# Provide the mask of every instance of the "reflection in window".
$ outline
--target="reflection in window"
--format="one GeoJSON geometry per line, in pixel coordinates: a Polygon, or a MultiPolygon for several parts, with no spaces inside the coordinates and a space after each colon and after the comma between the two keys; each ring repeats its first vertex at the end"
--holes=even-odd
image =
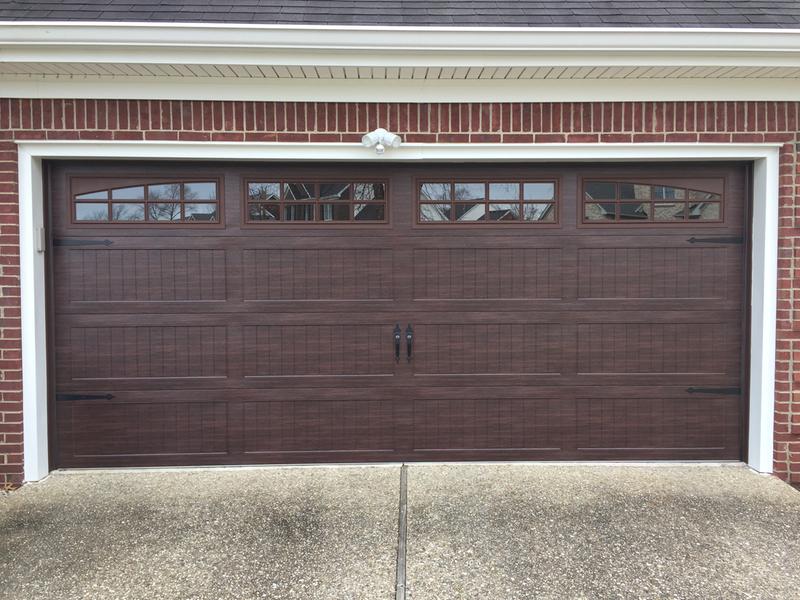
{"type": "Polygon", "coordinates": [[[111,190],[111,196],[113,200],[145,200],[145,190],[144,186],[135,186],[133,187],[120,188],[111,190]]]}
{"type": "Polygon", "coordinates": [[[90,192],[74,196],[74,220],[88,222],[141,223],[148,222],[190,222],[215,223],[219,221],[217,182],[170,182],[128,186],[90,192]]]}
{"type": "Polygon", "coordinates": [[[148,203],[149,215],[149,219],[155,221],[180,221],[181,217],[181,205],[178,203],[148,203]]]}
{"type": "Polygon", "coordinates": [[[440,204],[420,204],[420,220],[424,222],[450,222],[451,204],[440,204]]]}
{"type": "Polygon", "coordinates": [[[486,214],[486,205],[483,203],[456,203],[455,208],[455,217],[456,221],[479,221],[484,219],[486,214]]]}
{"type": "Polygon", "coordinates": [[[556,223],[556,185],[553,181],[537,182],[523,181],[514,182],[498,181],[466,182],[421,182],[418,187],[418,222],[423,223],[474,223],[478,224],[493,223],[556,223]]]}
{"type": "Polygon", "coordinates": [[[454,188],[453,199],[456,201],[481,200],[485,200],[485,185],[482,183],[455,183],[454,188]]]}
{"type": "Polygon", "coordinates": [[[116,203],[112,203],[112,221],[141,221],[145,220],[145,203],[116,203]]]}
{"type": "Polygon", "coordinates": [[[280,219],[280,204],[260,203],[250,203],[248,206],[248,216],[250,221],[275,221],[280,219]]]}
{"type": "Polygon", "coordinates": [[[289,221],[314,221],[314,204],[286,204],[284,207],[284,220],[289,221]]]}
{"type": "Polygon", "coordinates": [[[85,203],[80,203],[75,205],[75,221],[108,221],[108,203],[95,203],[87,202],[85,203]]]}
{"type": "Polygon", "coordinates": [[[193,203],[184,205],[184,217],[186,221],[203,222],[215,222],[217,219],[217,205],[214,203],[193,203]]]}
{"type": "Polygon", "coordinates": [[[305,201],[314,198],[314,190],[315,184],[301,183],[289,183],[284,185],[284,199],[287,201],[305,201]]]}
{"type": "Polygon", "coordinates": [[[313,182],[300,183],[276,181],[252,181],[247,183],[247,221],[251,223],[285,222],[320,223],[375,222],[386,222],[386,184],[382,182],[324,181],[319,183],[313,182]]]}
{"type": "Polygon", "coordinates": [[[355,220],[360,221],[381,221],[385,220],[385,209],[383,204],[357,204],[354,206],[355,220]]]}
{"type": "Polygon", "coordinates": [[[452,197],[451,183],[423,183],[420,188],[420,197],[421,201],[429,202],[444,201],[450,201],[452,197]]]}
{"type": "Polygon", "coordinates": [[[523,219],[527,221],[555,222],[555,206],[551,203],[539,203],[535,204],[531,203],[525,203],[523,206],[523,219]]]}
{"type": "Polygon", "coordinates": [[[350,204],[320,204],[320,220],[325,221],[348,221],[350,218],[350,204]]]}
{"type": "Polygon", "coordinates": [[[586,181],[584,185],[583,210],[583,222],[684,222],[689,220],[712,221],[720,221],[722,217],[721,211],[722,195],[716,192],[696,190],[679,186],[630,182],[586,181]]]}
{"type": "Polygon", "coordinates": [[[490,204],[489,209],[488,218],[493,221],[515,221],[519,219],[520,213],[520,205],[516,203],[506,203],[502,204],[496,203],[498,204],[490,204]]]}

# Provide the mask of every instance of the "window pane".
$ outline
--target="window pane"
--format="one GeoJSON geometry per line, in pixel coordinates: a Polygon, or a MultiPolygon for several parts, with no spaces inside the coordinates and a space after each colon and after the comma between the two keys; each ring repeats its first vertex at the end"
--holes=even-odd
{"type": "Polygon", "coordinates": [[[285,184],[284,189],[285,199],[288,201],[302,201],[314,198],[314,183],[292,183],[290,184],[285,184]]]}
{"type": "Polygon", "coordinates": [[[699,203],[691,203],[689,206],[689,219],[698,220],[720,220],[721,216],[720,207],[720,203],[710,203],[703,202],[699,203]]]}
{"type": "Polygon", "coordinates": [[[157,204],[148,204],[149,217],[151,220],[162,221],[179,221],[181,218],[180,204],[176,203],[159,203],[157,204]]]}
{"type": "Polygon", "coordinates": [[[586,221],[613,221],[615,218],[615,204],[611,203],[586,203],[584,206],[584,217],[586,221]]]}
{"type": "Polygon", "coordinates": [[[456,220],[464,222],[484,220],[486,212],[486,205],[482,202],[480,203],[460,203],[456,204],[455,215],[456,220]]]}
{"type": "Polygon", "coordinates": [[[681,221],[685,219],[685,203],[656,202],[653,206],[654,219],[658,221],[681,221]]]}
{"type": "Polygon", "coordinates": [[[144,186],[135,186],[133,187],[119,188],[111,191],[111,198],[117,200],[144,200],[144,186]]]}
{"type": "Polygon", "coordinates": [[[217,200],[216,183],[214,182],[193,182],[191,183],[186,183],[184,189],[184,200],[188,201],[217,200]]]}
{"type": "Polygon", "coordinates": [[[145,218],[145,205],[142,203],[112,203],[112,220],[117,221],[143,221],[145,218]]]}
{"type": "Polygon", "coordinates": [[[420,214],[420,221],[425,222],[444,222],[449,221],[452,208],[450,204],[440,204],[420,204],[419,208],[420,214]]]}
{"type": "Polygon", "coordinates": [[[213,222],[217,220],[217,203],[191,203],[184,206],[184,217],[186,221],[203,222],[213,222]]]}
{"type": "Polygon", "coordinates": [[[458,201],[475,200],[485,200],[485,185],[482,183],[455,183],[454,195],[454,199],[458,201]]]}
{"type": "Polygon", "coordinates": [[[381,221],[385,219],[385,204],[356,204],[354,207],[355,220],[366,221],[381,221]]]}
{"type": "Polygon", "coordinates": [[[75,203],[75,219],[78,221],[108,221],[108,207],[107,203],[75,203]]]}
{"type": "Polygon", "coordinates": [[[666,186],[653,186],[652,198],[656,200],[685,200],[685,190],[682,188],[678,188],[666,186]]]}
{"type": "Polygon", "coordinates": [[[108,199],[108,190],[103,190],[101,191],[91,192],[78,195],[76,197],[77,200],[104,200],[108,199]]]}
{"type": "Polygon", "coordinates": [[[520,191],[520,183],[489,183],[489,198],[492,200],[515,200],[519,199],[520,191]]]}
{"type": "Polygon", "coordinates": [[[528,201],[535,200],[554,200],[555,196],[555,184],[551,182],[532,182],[530,183],[525,183],[523,191],[524,195],[524,200],[528,201]]]}
{"type": "Polygon", "coordinates": [[[620,203],[619,208],[619,216],[620,220],[648,220],[650,213],[650,203],[620,203]]]}
{"type": "Polygon", "coordinates": [[[498,203],[494,203],[489,205],[489,220],[496,221],[510,221],[519,220],[520,214],[520,205],[516,203],[515,204],[507,203],[500,204],[498,203]]]}
{"type": "Polygon", "coordinates": [[[622,183],[619,186],[620,198],[624,200],[650,200],[651,196],[651,186],[642,184],[622,183]]]}
{"type": "Polygon", "coordinates": [[[694,201],[719,201],[721,198],[720,194],[695,190],[689,190],[689,200],[694,201]]]}
{"type": "Polygon", "coordinates": [[[164,200],[169,201],[169,200],[180,201],[180,196],[181,184],[177,183],[172,184],[161,184],[148,186],[148,199],[158,201],[164,200]]]}
{"type": "Polygon", "coordinates": [[[385,199],[385,183],[356,183],[354,186],[354,200],[359,201],[371,201],[376,200],[380,201],[385,199]]]}
{"type": "Polygon", "coordinates": [[[523,219],[526,221],[532,221],[555,222],[555,205],[551,203],[544,203],[540,204],[523,204],[523,219]]]}
{"type": "Polygon", "coordinates": [[[350,204],[322,204],[320,207],[320,220],[325,221],[348,221],[350,217],[350,204]]]}
{"type": "Polygon", "coordinates": [[[280,208],[279,204],[263,203],[250,203],[248,209],[249,219],[252,221],[274,221],[280,219],[280,208]]]}
{"type": "Polygon", "coordinates": [[[314,204],[298,204],[296,205],[290,205],[284,206],[284,218],[288,221],[314,221],[314,204]]]}
{"type": "Polygon", "coordinates": [[[332,201],[340,200],[345,201],[350,199],[350,183],[334,183],[332,184],[320,184],[320,199],[323,201],[327,200],[332,201]]]}
{"type": "Polygon", "coordinates": [[[585,195],[587,200],[613,200],[616,196],[616,184],[609,182],[587,182],[585,188],[585,195]]]}
{"type": "Polygon", "coordinates": [[[451,198],[451,185],[448,183],[423,183],[420,187],[420,199],[423,201],[449,201],[451,198]]]}
{"type": "Polygon", "coordinates": [[[269,201],[280,202],[280,183],[260,182],[252,182],[248,184],[248,196],[250,201],[269,201]]]}

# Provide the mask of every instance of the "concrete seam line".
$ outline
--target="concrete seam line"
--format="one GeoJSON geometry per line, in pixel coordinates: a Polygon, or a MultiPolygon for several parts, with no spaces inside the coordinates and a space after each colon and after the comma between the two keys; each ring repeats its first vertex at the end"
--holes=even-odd
{"type": "Polygon", "coordinates": [[[407,465],[403,464],[400,470],[400,477],[398,531],[398,539],[396,569],[396,581],[395,600],[406,600],[406,553],[407,531],[407,465]]]}

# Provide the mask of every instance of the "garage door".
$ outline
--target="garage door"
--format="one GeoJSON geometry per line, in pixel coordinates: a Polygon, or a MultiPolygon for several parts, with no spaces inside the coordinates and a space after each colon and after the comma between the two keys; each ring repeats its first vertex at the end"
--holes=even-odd
{"type": "Polygon", "coordinates": [[[743,375],[747,172],[743,165],[518,165],[154,164],[49,164],[53,440],[58,467],[424,460],[740,459],[742,453],[743,375]]]}

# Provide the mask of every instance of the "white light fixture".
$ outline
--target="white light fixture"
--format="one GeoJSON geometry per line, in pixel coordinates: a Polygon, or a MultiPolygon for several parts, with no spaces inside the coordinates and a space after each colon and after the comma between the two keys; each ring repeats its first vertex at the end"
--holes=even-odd
{"type": "Polygon", "coordinates": [[[401,137],[382,128],[378,128],[362,137],[362,144],[369,148],[374,147],[377,154],[382,155],[387,147],[394,148],[398,148],[402,142],[401,137]]]}

